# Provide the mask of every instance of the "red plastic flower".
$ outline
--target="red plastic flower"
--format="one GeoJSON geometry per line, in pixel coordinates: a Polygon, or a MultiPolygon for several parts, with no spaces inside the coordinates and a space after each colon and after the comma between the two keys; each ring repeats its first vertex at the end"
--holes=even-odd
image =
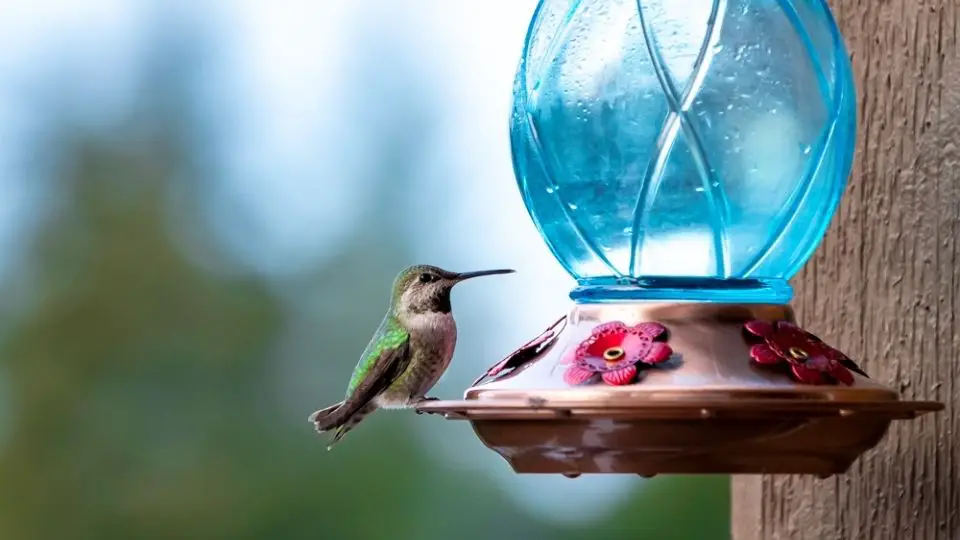
{"type": "Polygon", "coordinates": [[[643,367],[658,364],[668,359],[672,353],[671,347],[662,342],[654,340],[664,334],[666,330],[661,324],[649,322],[630,327],[621,322],[608,322],[595,327],[588,338],[579,345],[567,360],[570,364],[563,376],[565,382],[571,385],[581,384],[599,375],[604,382],[611,385],[627,385],[635,380],[639,372],[638,363],[643,367]]]}
{"type": "Polygon", "coordinates": [[[835,381],[852,386],[854,379],[851,370],[865,375],[854,362],[841,352],[831,347],[812,334],[787,321],[770,322],[755,320],[745,324],[745,329],[751,334],[763,339],[763,343],[755,344],[751,347],[750,353],[753,360],[758,364],[767,365],[788,364],[796,381],[807,384],[822,384],[835,381]]]}

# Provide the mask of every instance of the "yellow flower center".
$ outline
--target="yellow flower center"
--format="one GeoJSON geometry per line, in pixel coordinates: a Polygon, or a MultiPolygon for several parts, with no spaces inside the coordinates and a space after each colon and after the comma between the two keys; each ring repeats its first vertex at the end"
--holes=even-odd
{"type": "Polygon", "coordinates": [[[612,362],[616,361],[620,359],[625,355],[625,351],[620,347],[610,347],[603,352],[603,358],[608,362],[612,362]]]}
{"type": "Polygon", "coordinates": [[[795,347],[791,347],[788,351],[789,355],[797,360],[805,360],[809,358],[809,354],[801,348],[795,347]]]}

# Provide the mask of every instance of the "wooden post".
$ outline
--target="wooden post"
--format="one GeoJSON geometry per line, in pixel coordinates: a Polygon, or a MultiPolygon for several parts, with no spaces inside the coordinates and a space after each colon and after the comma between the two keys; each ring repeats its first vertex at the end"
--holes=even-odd
{"type": "Polygon", "coordinates": [[[801,323],[856,358],[874,378],[901,391],[905,398],[933,399],[947,403],[947,410],[917,420],[894,423],[883,443],[856,462],[847,475],[824,480],[805,477],[735,477],[733,484],[733,538],[737,540],[820,539],[853,540],[960,540],[960,328],[960,54],[957,47],[960,0],[832,0],[832,6],[852,54],[859,99],[858,152],[850,186],[832,227],[816,256],[795,282],[798,295],[795,303],[801,323]]]}

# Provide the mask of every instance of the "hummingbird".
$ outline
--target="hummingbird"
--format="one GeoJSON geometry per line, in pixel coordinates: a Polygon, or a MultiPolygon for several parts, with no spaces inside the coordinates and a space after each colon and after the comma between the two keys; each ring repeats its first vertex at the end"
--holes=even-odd
{"type": "Polygon", "coordinates": [[[309,418],[319,433],[334,431],[333,437],[327,447],[328,451],[366,417],[377,409],[400,409],[413,407],[421,402],[436,400],[426,396],[449,366],[456,346],[457,328],[452,314],[451,291],[455,285],[469,279],[482,276],[513,273],[511,268],[458,273],[427,265],[415,265],[401,271],[395,279],[389,308],[382,322],[360,357],[349,382],[343,401],[314,412],[309,418]]]}

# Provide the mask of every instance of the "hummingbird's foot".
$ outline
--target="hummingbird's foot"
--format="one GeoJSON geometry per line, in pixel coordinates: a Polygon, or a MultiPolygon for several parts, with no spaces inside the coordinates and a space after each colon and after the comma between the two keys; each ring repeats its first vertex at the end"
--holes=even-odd
{"type": "Polygon", "coordinates": [[[439,398],[431,397],[424,397],[417,401],[414,405],[416,414],[421,415],[426,413],[418,408],[421,405],[428,402],[435,401],[439,401],[439,398]]]}

